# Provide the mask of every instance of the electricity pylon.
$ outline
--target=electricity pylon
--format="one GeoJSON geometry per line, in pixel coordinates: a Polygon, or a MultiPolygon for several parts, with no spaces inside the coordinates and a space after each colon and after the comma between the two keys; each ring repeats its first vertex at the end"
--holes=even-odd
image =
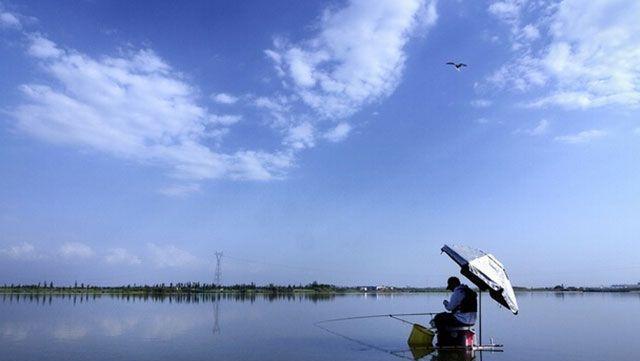
{"type": "Polygon", "coordinates": [[[216,260],[217,260],[215,274],[215,282],[216,286],[220,286],[221,284],[221,262],[223,254],[223,252],[215,252],[216,260]]]}

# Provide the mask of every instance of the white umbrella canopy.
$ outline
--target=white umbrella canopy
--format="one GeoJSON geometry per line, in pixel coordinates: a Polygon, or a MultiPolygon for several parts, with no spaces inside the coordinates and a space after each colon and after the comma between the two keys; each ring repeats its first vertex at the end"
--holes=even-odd
{"type": "Polygon", "coordinates": [[[477,286],[482,291],[489,291],[491,297],[496,301],[507,308],[515,314],[517,314],[519,309],[513,289],[505,268],[493,255],[484,252],[480,250],[464,246],[455,245],[451,246],[446,245],[440,250],[452,258],[461,268],[460,272],[463,275],[477,286]]]}

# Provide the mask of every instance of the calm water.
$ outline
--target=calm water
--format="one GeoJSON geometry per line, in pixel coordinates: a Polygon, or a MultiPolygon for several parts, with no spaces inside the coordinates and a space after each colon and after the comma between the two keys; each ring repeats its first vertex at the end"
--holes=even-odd
{"type": "MultiPolygon", "coordinates": [[[[320,299],[296,298],[256,299],[223,298],[219,300],[198,298],[186,299],[95,298],[30,297],[0,296],[0,360],[311,360],[397,360],[402,357],[413,358],[405,343],[411,327],[391,319],[369,319],[326,324],[333,334],[312,325],[315,321],[338,317],[372,314],[440,311],[445,294],[366,296],[339,296],[320,299]]],[[[517,317],[494,304],[485,295],[483,337],[505,345],[504,353],[483,353],[482,360],[640,360],[640,294],[539,294],[523,293],[518,295],[521,312],[517,317]]],[[[460,359],[455,355],[430,354],[422,360],[460,359]]],[[[425,324],[428,320],[418,317],[414,321],[425,324]]]]}

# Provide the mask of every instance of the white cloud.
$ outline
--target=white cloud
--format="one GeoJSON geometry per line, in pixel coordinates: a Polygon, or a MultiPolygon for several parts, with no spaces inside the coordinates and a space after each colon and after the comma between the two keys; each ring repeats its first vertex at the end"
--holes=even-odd
{"type": "Polygon", "coordinates": [[[542,119],[535,128],[531,129],[529,133],[531,135],[541,135],[547,132],[548,128],[549,128],[549,124],[548,120],[544,119],[542,119]]]}
{"type": "Polygon", "coordinates": [[[223,104],[234,104],[239,100],[238,97],[225,93],[219,93],[217,94],[212,94],[211,97],[215,102],[223,104]]]}
{"type": "Polygon", "coordinates": [[[573,97],[574,102],[568,101],[568,97],[560,97],[559,105],[575,105],[585,107],[601,106],[609,104],[630,105],[640,105],[640,22],[637,17],[640,12],[640,2],[632,0],[626,1],[591,1],[587,2],[571,0],[566,0],[561,3],[550,27],[550,33],[554,38],[542,60],[543,67],[556,79],[557,89],[550,99],[557,94],[585,94],[585,97],[573,97]]]}
{"type": "Polygon", "coordinates": [[[21,22],[16,14],[8,12],[3,12],[1,6],[0,8],[0,28],[4,27],[7,28],[19,29],[23,27],[22,26],[21,22]]]}
{"type": "Polygon", "coordinates": [[[94,256],[95,252],[90,247],[83,243],[77,242],[68,242],[63,244],[60,248],[59,252],[61,256],[69,258],[90,258],[94,256]]]}
{"type": "Polygon", "coordinates": [[[32,244],[25,242],[22,243],[5,249],[0,249],[0,254],[3,254],[11,258],[20,260],[24,260],[37,259],[43,257],[37,253],[35,248],[32,244]]]}
{"type": "MultiPolygon", "coordinates": [[[[521,16],[506,10],[500,17],[530,40],[538,38],[542,27],[550,41],[547,45],[535,47],[519,38],[513,40],[521,46],[512,60],[497,71],[490,79],[500,85],[510,85],[522,91],[537,86],[548,85],[547,94],[531,102],[531,106],[558,105],[570,108],[589,108],[609,105],[640,106],[640,23],[637,19],[640,12],[640,2],[633,0],[595,1],[565,0],[553,6],[546,6],[538,8],[527,5],[526,9],[531,12],[537,11],[537,17],[544,20],[539,23],[520,27],[521,16]],[[537,74],[533,79],[526,74],[537,74]]],[[[518,14],[524,9],[525,2],[509,1],[518,8],[518,14]]]]}
{"type": "MultiPolygon", "coordinates": [[[[150,49],[126,50],[115,56],[94,57],[59,45],[41,34],[27,34],[28,44],[27,54],[36,60],[49,78],[42,81],[24,84],[20,87],[25,100],[10,111],[19,130],[47,141],[105,153],[117,157],[167,169],[170,176],[183,183],[159,191],[164,195],[181,195],[192,191],[203,180],[225,178],[237,180],[266,180],[282,178],[294,162],[299,151],[316,146],[318,139],[334,142],[345,139],[352,129],[345,119],[369,104],[390,96],[401,79],[406,57],[405,46],[409,40],[435,24],[438,17],[435,0],[390,0],[378,1],[354,0],[341,7],[328,7],[319,18],[311,36],[296,43],[277,38],[265,54],[279,71],[281,90],[268,96],[246,97],[266,116],[267,124],[282,137],[279,149],[265,150],[256,149],[226,150],[220,144],[232,125],[244,119],[238,114],[214,114],[199,102],[199,91],[181,74],[150,49]]],[[[215,93],[210,96],[213,101],[222,104],[236,104],[241,98],[227,93],[215,93]]]]}
{"type": "Polygon", "coordinates": [[[114,248],[110,249],[105,257],[105,261],[110,264],[121,264],[136,265],[141,263],[140,258],[130,253],[126,249],[120,248],[114,248]]]}
{"type": "Polygon", "coordinates": [[[28,49],[28,53],[32,56],[38,58],[54,58],[59,57],[63,55],[63,51],[58,48],[55,43],[50,40],[39,35],[31,35],[30,38],[30,44],[28,49]]]}
{"type": "Polygon", "coordinates": [[[604,105],[604,99],[599,99],[587,92],[559,91],[550,95],[531,101],[527,106],[536,108],[539,107],[544,107],[550,105],[560,105],[569,108],[588,108],[597,105],[604,105]]]}
{"type": "Polygon", "coordinates": [[[510,22],[514,22],[518,20],[521,6],[524,1],[507,0],[509,1],[497,1],[491,4],[488,9],[490,13],[500,18],[505,21],[510,22]]]}
{"type": "Polygon", "coordinates": [[[159,192],[167,196],[176,197],[184,197],[192,193],[200,191],[200,185],[196,183],[192,183],[190,184],[177,184],[160,189],[159,192]]]}
{"type": "Polygon", "coordinates": [[[502,66],[491,75],[487,79],[500,87],[512,88],[522,92],[536,86],[542,86],[546,84],[549,76],[538,67],[539,61],[530,55],[525,54],[509,63],[502,66]]]}
{"type": "Polygon", "coordinates": [[[214,124],[226,126],[234,124],[238,122],[242,119],[242,115],[223,115],[211,114],[208,120],[210,124],[214,124]]]}
{"type": "Polygon", "coordinates": [[[549,128],[549,121],[545,119],[541,119],[536,126],[530,129],[520,129],[515,132],[516,134],[520,133],[533,136],[537,136],[541,135],[546,134],[549,128]]]}
{"type": "Polygon", "coordinates": [[[30,35],[28,53],[39,61],[52,80],[46,84],[26,84],[20,87],[27,99],[12,111],[19,129],[32,135],[51,142],[86,147],[119,157],[169,167],[171,176],[191,182],[207,179],[221,178],[266,180],[279,177],[291,163],[280,161],[281,154],[261,151],[243,151],[227,154],[214,152],[205,142],[212,137],[218,139],[227,131],[223,127],[241,120],[239,115],[213,115],[197,103],[197,91],[184,80],[182,76],[151,50],[138,50],[119,57],[93,58],[76,51],[63,49],[50,40],[40,35],[30,35]]]}
{"type": "Polygon", "coordinates": [[[340,123],[330,130],[324,133],[324,138],[332,142],[338,142],[342,141],[347,138],[353,127],[347,123],[343,122],[340,123]]]}
{"type": "Polygon", "coordinates": [[[287,136],[284,141],[287,145],[296,150],[301,149],[314,147],[315,143],[315,130],[313,126],[310,122],[304,122],[300,124],[290,128],[287,136]]]}
{"type": "Polygon", "coordinates": [[[268,104],[279,122],[284,124],[289,134],[293,130],[299,130],[300,123],[294,119],[292,123],[278,107],[289,107],[291,101],[300,102],[322,119],[344,119],[357,112],[363,107],[390,95],[396,88],[401,78],[406,57],[405,46],[417,29],[432,26],[438,18],[434,1],[406,0],[369,1],[363,0],[352,0],[344,7],[325,10],[316,27],[317,32],[314,36],[297,43],[290,43],[280,37],[274,41],[274,48],[265,51],[285,83],[284,89],[292,96],[284,103],[268,104]]]}
{"type": "Polygon", "coordinates": [[[232,174],[237,174],[238,179],[248,178],[258,180],[280,179],[284,177],[283,170],[292,167],[295,159],[292,151],[287,151],[276,153],[271,153],[251,151],[243,151],[235,154],[234,163],[230,166],[232,170],[232,174]]]}
{"type": "Polygon", "coordinates": [[[69,258],[89,258],[94,257],[95,253],[92,248],[85,244],[77,242],[67,242],[62,245],[59,250],[59,254],[64,257],[69,258]]]}
{"type": "Polygon", "coordinates": [[[531,24],[527,24],[523,29],[522,28],[524,36],[529,40],[534,40],[539,38],[540,36],[539,29],[538,31],[537,27],[531,24]]]}
{"type": "Polygon", "coordinates": [[[192,267],[201,263],[201,260],[187,251],[178,248],[172,245],[160,246],[149,242],[148,247],[153,261],[156,266],[161,268],[186,267],[192,267]]]}
{"type": "Polygon", "coordinates": [[[555,140],[561,142],[570,144],[574,144],[587,143],[596,139],[601,138],[607,135],[607,132],[600,130],[592,129],[594,130],[588,130],[582,131],[576,134],[565,135],[556,137],[555,140]]]}
{"type": "Polygon", "coordinates": [[[487,99],[476,99],[471,101],[471,105],[475,107],[482,108],[488,107],[492,105],[492,101],[487,99]]]}

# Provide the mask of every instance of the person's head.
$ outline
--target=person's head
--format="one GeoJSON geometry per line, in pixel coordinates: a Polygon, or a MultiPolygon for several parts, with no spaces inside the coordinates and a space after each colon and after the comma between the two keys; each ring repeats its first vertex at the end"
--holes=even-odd
{"type": "Polygon", "coordinates": [[[461,284],[460,280],[456,277],[449,277],[447,281],[447,285],[446,289],[452,291],[461,284]]]}

